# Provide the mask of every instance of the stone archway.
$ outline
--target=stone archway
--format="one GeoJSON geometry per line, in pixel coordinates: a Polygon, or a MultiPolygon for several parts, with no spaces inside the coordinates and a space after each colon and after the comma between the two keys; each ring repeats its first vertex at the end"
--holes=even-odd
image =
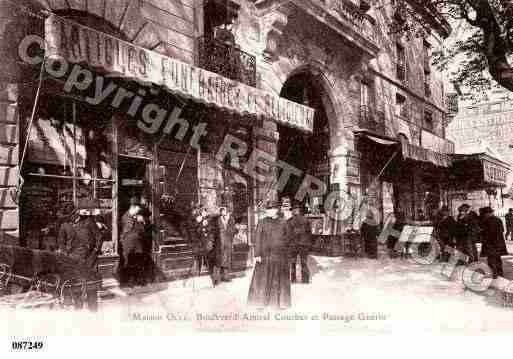
{"type": "MultiPolygon", "coordinates": [[[[277,154],[278,160],[283,161],[301,171],[302,176],[292,178],[278,195],[293,198],[298,191],[305,176],[310,175],[323,182],[329,191],[336,182],[340,187],[340,179],[336,178],[336,171],[340,172],[340,162],[333,156],[335,145],[339,140],[336,133],[337,123],[336,111],[333,103],[331,89],[327,86],[323,73],[314,67],[305,65],[298,68],[291,72],[284,83],[279,95],[295,102],[302,103],[315,109],[316,113],[314,118],[313,133],[303,133],[294,128],[278,125],[279,140],[277,146],[277,154]]],[[[308,203],[312,208],[324,202],[324,198],[308,199],[308,203]]],[[[345,157],[341,158],[345,161],[345,157]]]]}

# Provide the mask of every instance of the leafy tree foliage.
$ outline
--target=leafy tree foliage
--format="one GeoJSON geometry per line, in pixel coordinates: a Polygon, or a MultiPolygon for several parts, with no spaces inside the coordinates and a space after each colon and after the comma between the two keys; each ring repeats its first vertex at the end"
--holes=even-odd
{"type": "Polygon", "coordinates": [[[433,62],[441,70],[447,71],[457,90],[464,88],[473,93],[478,93],[489,90],[495,87],[502,87],[513,92],[513,69],[511,59],[513,48],[513,0],[398,0],[394,1],[396,9],[391,31],[419,35],[437,29],[436,20],[433,24],[433,18],[451,25],[453,33],[445,42],[444,46],[433,51],[433,62]],[[427,12],[434,17],[424,16],[427,12]]]}

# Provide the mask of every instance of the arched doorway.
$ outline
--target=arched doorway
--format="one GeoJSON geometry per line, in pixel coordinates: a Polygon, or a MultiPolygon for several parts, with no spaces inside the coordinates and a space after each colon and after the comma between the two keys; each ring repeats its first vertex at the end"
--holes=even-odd
{"type": "MultiPolygon", "coordinates": [[[[305,176],[311,175],[325,183],[328,189],[330,185],[330,162],[329,158],[330,142],[330,129],[327,111],[323,102],[325,94],[318,78],[308,71],[303,71],[290,76],[284,84],[280,96],[295,102],[304,104],[315,109],[313,133],[306,133],[294,128],[279,125],[278,129],[280,136],[278,147],[278,159],[302,171],[302,176],[292,176],[283,190],[279,193],[280,197],[294,198],[300,187],[305,176]]],[[[323,198],[305,198],[305,206],[312,211],[322,211],[323,198]]]]}

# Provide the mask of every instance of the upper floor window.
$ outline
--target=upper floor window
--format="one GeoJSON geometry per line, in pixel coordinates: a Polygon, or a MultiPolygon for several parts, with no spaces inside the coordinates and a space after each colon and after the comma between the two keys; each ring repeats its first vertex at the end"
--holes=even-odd
{"type": "Polygon", "coordinates": [[[429,111],[425,111],[424,116],[424,127],[426,130],[433,131],[434,129],[434,125],[433,114],[429,111]]]}
{"type": "Polygon", "coordinates": [[[423,41],[423,60],[424,64],[423,65],[425,74],[426,73],[430,73],[431,71],[431,45],[425,38],[423,41]]]}
{"type": "Polygon", "coordinates": [[[408,117],[408,110],[406,97],[405,97],[398,93],[397,95],[396,93],[396,114],[402,117],[408,117]]]}
{"type": "Polygon", "coordinates": [[[402,81],[406,80],[406,55],[404,47],[400,43],[396,43],[396,75],[399,80],[402,81]]]}

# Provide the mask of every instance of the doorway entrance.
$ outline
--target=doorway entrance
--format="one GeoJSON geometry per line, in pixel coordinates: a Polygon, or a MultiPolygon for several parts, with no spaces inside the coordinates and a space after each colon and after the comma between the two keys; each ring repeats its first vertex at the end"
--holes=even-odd
{"type": "MultiPolygon", "coordinates": [[[[278,149],[278,158],[288,164],[302,171],[302,177],[292,176],[284,189],[279,195],[283,197],[294,198],[300,187],[305,175],[310,175],[324,182],[329,190],[330,186],[330,163],[329,159],[330,139],[330,131],[328,119],[322,97],[323,91],[318,80],[308,72],[302,72],[291,76],[285,83],[279,95],[292,101],[306,105],[315,109],[313,133],[305,133],[293,128],[279,125],[278,130],[280,134],[278,149]]],[[[323,212],[324,197],[306,198],[304,204],[308,212],[323,212]]]]}

